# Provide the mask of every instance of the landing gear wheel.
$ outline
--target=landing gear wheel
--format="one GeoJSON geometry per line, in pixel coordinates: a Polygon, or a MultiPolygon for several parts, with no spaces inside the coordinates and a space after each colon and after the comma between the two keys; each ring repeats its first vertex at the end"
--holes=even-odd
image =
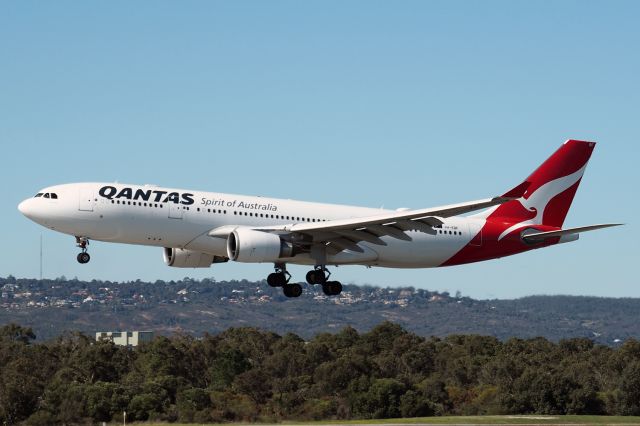
{"type": "Polygon", "coordinates": [[[287,272],[286,268],[286,264],[282,263],[277,263],[273,266],[275,267],[275,272],[268,275],[267,280],[268,285],[272,287],[282,287],[288,284],[291,277],[291,275],[287,272]]]}
{"type": "Polygon", "coordinates": [[[268,275],[267,280],[268,285],[272,287],[282,287],[286,285],[287,283],[287,278],[284,272],[275,272],[268,275]]]}
{"type": "Polygon", "coordinates": [[[81,264],[85,264],[89,262],[90,260],[90,256],[87,252],[87,246],[89,245],[89,241],[88,238],[84,237],[80,237],[76,236],[76,243],[77,247],[81,249],[81,254],[80,252],[77,256],[77,261],[81,264]]]}
{"type": "Polygon", "coordinates": [[[317,266],[314,270],[309,271],[306,275],[306,282],[312,285],[317,284],[323,284],[327,282],[328,275],[324,272],[326,271],[329,272],[325,268],[321,266],[317,266]]]}
{"type": "Polygon", "coordinates": [[[336,281],[329,281],[322,285],[323,291],[325,295],[330,296],[339,295],[342,291],[342,285],[340,282],[336,281]]]}
{"type": "Polygon", "coordinates": [[[283,286],[283,292],[286,297],[293,298],[299,297],[302,293],[302,286],[299,284],[296,283],[292,284],[287,284],[283,286]]]}
{"type": "Polygon", "coordinates": [[[306,280],[308,284],[313,285],[317,284],[316,283],[315,278],[315,271],[313,270],[306,273],[306,280]]]}

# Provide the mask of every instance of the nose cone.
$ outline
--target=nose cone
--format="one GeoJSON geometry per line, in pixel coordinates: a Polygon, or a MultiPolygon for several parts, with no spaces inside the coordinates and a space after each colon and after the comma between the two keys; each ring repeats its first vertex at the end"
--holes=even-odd
{"type": "Polygon", "coordinates": [[[20,210],[20,214],[21,213],[26,216],[27,214],[27,202],[30,200],[25,200],[19,204],[18,205],[18,210],[20,210]]]}
{"type": "Polygon", "coordinates": [[[31,199],[27,199],[23,201],[18,205],[18,210],[24,215],[27,217],[30,217],[30,206],[29,206],[31,199]]]}

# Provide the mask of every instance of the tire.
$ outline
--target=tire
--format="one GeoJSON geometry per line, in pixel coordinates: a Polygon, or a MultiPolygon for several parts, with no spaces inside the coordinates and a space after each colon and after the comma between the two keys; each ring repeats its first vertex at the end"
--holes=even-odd
{"type": "Polygon", "coordinates": [[[277,273],[277,278],[276,282],[279,287],[282,287],[287,285],[287,278],[285,274],[286,273],[277,273]]]}
{"type": "Polygon", "coordinates": [[[316,283],[315,278],[315,272],[316,271],[312,270],[306,273],[306,280],[308,284],[313,285],[317,284],[316,283]]]}
{"type": "Polygon", "coordinates": [[[90,260],[90,256],[89,254],[85,252],[82,252],[77,255],[77,261],[81,264],[85,264],[89,262],[90,260]]]}
{"type": "Polygon", "coordinates": [[[325,272],[322,270],[315,270],[314,272],[315,282],[319,284],[324,284],[328,281],[326,281],[327,278],[325,272]]]}
{"type": "Polygon", "coordinates": [[[288,285],[290,291],[291,297],[298,297],[302,295],[303,290],[301,285],[297,283],[293,283],[295,284],[288,285]]]}
{"type": "Polygon", "coordinates": [[[322,284],[323,293],[328,296],[332,296],[333,295],[331,286],[329,281],[329,283],[322,284]]]}
{"type": "Polygon", "coordinates": [[[278,273],[272,273],[268,275],[267,280],[268,285],[275,288],[276,287],[280,287],[282,286],[281,281],[279,275],[282,275],[278,273]]]}
{"type": "Polygon", "coordinates": [[[328,296],[332,296],[339,295],[342,291],[342,285],[340,282],[336,281],[330,281],[323,284],[323,290],[324,294],[328,296]]]}
{"type": "Polygon", "coordinates": [[[286,297],[290,298],[294,298],[299,297],[302,293],[302,287],[301,285],[296,283],[297,284],[288,284],[284,286],[283,287],[283,292],[286,297]]]}

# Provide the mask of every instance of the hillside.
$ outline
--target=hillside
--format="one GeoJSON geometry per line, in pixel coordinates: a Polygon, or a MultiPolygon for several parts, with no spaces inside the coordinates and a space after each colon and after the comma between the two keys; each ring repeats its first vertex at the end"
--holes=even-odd
{"type": "Polygon", "coordinates": [[[477,300],[419,289],[366,287],[347,285],[340,298],[325,297],[319,287],[307,288],[300,299],[287,299],[276,289],[269,288],[265,282],[193,280],[148,283],[140,281],[123,282],[67,280],[63,278],[51,280],[17,279],[10,277],[0,279],[0,323],[16,322],[33,328],[39,340],[54,337],[66,330],[77,330],[87,333],[104,330],[152,330],[160,334],[180,332],[198,335],[223,331],[230,327],[254,326],[280,333],[292,332],[308,339],[320,332],[332,332],[349,325],[360,331],[366,331],[383,321],[388,320],[401,324],[404,328],[423,336],[444,336],[452,334],[476,334],[491,335],[503,340],[513,337],[524,338],[542,336],[554,341],[571,337],[588,337],[599,343],[613,345],[630,337],[640,336],[640,299],[623,299],[569,296],[534,296],[511,300],[477,300]]]}

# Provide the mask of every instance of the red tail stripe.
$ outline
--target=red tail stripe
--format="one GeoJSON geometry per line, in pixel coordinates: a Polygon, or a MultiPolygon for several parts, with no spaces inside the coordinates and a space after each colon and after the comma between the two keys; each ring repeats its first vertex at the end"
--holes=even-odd
{"type": "Polygon", "coordinates": [[[525,194],[525,198],[534,192],[541,186],[551,181],[571,174],[582,168],[588,161],[595,146],[595,142],[572,140],[568,140],[525,180],[531,183],[525,194]]]}

